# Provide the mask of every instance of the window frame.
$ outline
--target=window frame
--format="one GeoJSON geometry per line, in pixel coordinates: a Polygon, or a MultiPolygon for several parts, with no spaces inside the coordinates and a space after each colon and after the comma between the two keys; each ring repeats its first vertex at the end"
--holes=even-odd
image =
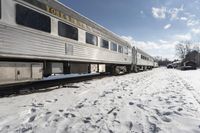
{"type": "Polygon", "coordinates": [[[109,45],[109,41],[105,39],[101,38],[100,47],[105,49],[109,49],[109,45]],[[108,42],[108,43],[107,43],[108,47],[104,47],[102,46],[103,42],[107,42],[108,42]]]}
{"type": "MultiPolygon", "coordinates": [[[[56,34],[60,37],[63,37],[69,39],[77,41],[79,40],[79,33],[78,28],[71,25],[67,23],[63,22],[59,20],[58,19],[58,24],[57,22],[58,26],[57,28],[58,30],[58,34],[56,34]],[[59,24],[61,24],[69,27],[76,30],[77,34],[76,32],[76,37],[72,38],[64,35],[61,35],[60,31],[59,33],[60,29],[59,31],[60,27],[59,29],[60,25],[59,24]]],[[[66,29],[65,31],[67,31],[66,29]]]]}
{"type": "Polygon", "coordinates": [[[118,45],[118,53],[122,53],[123,55],[123,46],[122,45],[118,45]],[[122,51],[120,51],[120,46],[121,48],[122,51]]]}
{"type": "MultiPolygon", "coordinates": [[[[51,29],[52,31],[51,27],[52,23],[51,25],[51,17],[45,14],[28,7],[27,6],[16,3],[15,6],[15,20],[16,24],[24,27],[39,31],[47,33],[51,33],[51,29]],[[19,8],[23,9],[22,8],[24,9],[22,10],[29,10],[31,14],[32,13],[34,13],[34,14],[39,16],[37,17],[43,17],[43,19],[47,19],[47,22],[43,22],[47,24],[46,26],[48,27],[38,27],[45,24],[38,25],[30,24],[25,24],[25,19],[21,20],[20,19],[19,13],[20,14],[19,8]]],[[[30,20],[29,20],[30,22],[32,21],[30,20]]],[[[22,13],[21,15],[23,15],[22,13]]]]}
{"type": "Polygon", "coordinates": [[[88,44],[95,45],[93,46],[98,46],[98,37],[95,35],[86,31],[85,34],[85,42],[88,44]],[[87,41],[87,35],[91,35],[91,36],[96,38],[96,42],[95,40],[96,44],[95,44],[88,42],[87,41]]]}
{"type": "Polygon", "coordinates": [[[110,50],[116,52],[118,51],[118,44],[113,42],[111,42],[110,45],[110,50]],[[116,50],[112,49],[114,44],[115,46],[116,44],[116,50]]]}

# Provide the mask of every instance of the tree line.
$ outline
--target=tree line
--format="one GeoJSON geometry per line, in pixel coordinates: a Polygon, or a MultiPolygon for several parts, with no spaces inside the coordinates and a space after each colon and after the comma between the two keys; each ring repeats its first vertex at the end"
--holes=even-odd
{"type": "Polygon", "coordinates": [[[168,60],[170,59],[160,57],[160,56],[155,57],[155,61],[159,63],[157,64],[160,66],[167,66],[167,65],[172,63],[175,62],[180,61],[182,66],[184,62],[189,61],[195,62],[198,67],[200,67],[200,43],[195,42],[191,41],[181,41],[177,43],[175,47],[176,55],[179,59],[176,59],[172,61],[168,60]]]}

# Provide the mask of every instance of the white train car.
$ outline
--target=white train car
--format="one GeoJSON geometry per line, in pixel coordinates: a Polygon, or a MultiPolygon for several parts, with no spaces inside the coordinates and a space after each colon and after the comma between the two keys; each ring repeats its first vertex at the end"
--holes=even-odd
{"type": "Polygon", "coordinates": [[[57,73],[70,73],[81,72],[79,73],[94,71],[99,71],[103,72],[116,66],[123,69],[126,65],[130,65],[132,58],[131,47],[127,42],[108,30],[76,12],[56,1],[42,0],[0,0],[0,15],[1,13],[0,22],[0,60],[1,58],[0,67],[0,75],[1,73],[0,83],[11,82],[16,82],[30,80],[40,79],[46,76],[57,73]]]}
{"type": "Polygon", "coordinates": [[[137,69],[141,69],[145,70],[153,67],[153,60],[149,55],[142,51],[133,47],[127,42],[117,35],[87,18],[60,3],[56,1],[51,0],[0,0],[0,76],[0,84],[15,83],[42,79],[44,77],[54,74],[85,73],[100,72],[108,72],[118,74],[132,71],[137,69]]]}
{"type": "Polygon", "coordinates": [[[134,65],[135,63],[135,67],[134,69],[136,72],[142,70],[152,69],[154,66],[154,58],[149,55],[140,49],[138,48],[133,49],[136,51],[134,52],[135,54],[136,59],[134,65]]]}

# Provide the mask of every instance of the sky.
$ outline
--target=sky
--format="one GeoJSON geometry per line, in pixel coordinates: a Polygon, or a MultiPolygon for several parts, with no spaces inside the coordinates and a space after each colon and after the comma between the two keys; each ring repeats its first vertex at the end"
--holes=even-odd
{"type": "Polygon", "coordinates": [[[200,0],[58,0],[62,3],[83,15],[101,25],[111,31],[117,34],[134,45],[142,49],[148,53],[153,56],[161,56],[164,58],[173,59],[177,58],[175,50],[175,45],[180,41],[189,40],[193,42],[200,42],[200,0]]]}

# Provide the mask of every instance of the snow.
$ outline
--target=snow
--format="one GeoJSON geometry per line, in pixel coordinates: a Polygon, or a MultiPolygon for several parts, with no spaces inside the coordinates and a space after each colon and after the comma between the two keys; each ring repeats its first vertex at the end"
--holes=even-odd
{"type": "Polygon", "coordinates": [[[91,76],[100,75],[100,73],[88,73],[90,74],[86,73],[83,73],[79,74],[55,74],[54,76],[54,74],[50,76],[43,79],[43,81],[53,80],[58,79],[62,79],[71,78],[78,77],[91,76]]]}
{"type": "Polygon", "coordinates": [[[9,132],[26,133],[38,132],[45,133],[76,133],[83,132],[88,133],[92,132],[111,133],[143,133],[154,133],[158,132],[165,133],[176,133],[178,132],[183,133],[200,132],[200,70],[184,71],[162,68],[158,68],[150,71],[135,73],[119,76],[114,76],[83,82],[73,84],[69,84],[62,88],[56,89],[50,88],[44,91],[27,95],[15,96],[0,99],[0,132],[5,133],[9,132]]]}

